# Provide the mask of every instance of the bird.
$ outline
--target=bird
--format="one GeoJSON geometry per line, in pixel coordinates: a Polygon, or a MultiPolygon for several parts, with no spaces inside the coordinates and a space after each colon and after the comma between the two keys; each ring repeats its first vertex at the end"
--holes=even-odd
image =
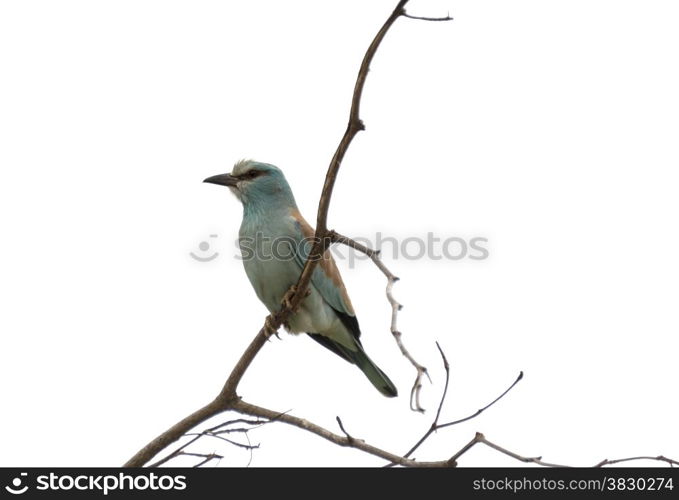
{"type": "MultiPolygon", "coordinates": [[[[286,293],[297,283],[313,243],[314,231],[300,213],[290,186],[281,169],[271,164],[250,160],[241,160],[235,164],[231,172],[208,177],[203,182],[228,187],[243,205],[243,217],[239,232],[239,245],[246,274],[258,298],[271,313],[277,312],[286,298],[286,293]]],[[[360,339],[361,331],[350,299],[332,255],[328,251],[314,269],[306,296],[284,325],[287,331],[294,334],[305,334],[341,358],[357,366],[380,393],[388,397],[397,397],[397,388],[389,378],[366,354],[360,339]]]]}

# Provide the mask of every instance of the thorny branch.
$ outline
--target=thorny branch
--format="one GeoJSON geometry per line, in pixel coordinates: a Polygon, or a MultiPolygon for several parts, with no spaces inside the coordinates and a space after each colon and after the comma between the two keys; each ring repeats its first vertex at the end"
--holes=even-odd
{"type": "Polygon", "coordinates": [[[424,409],[420,402],[420,396],[422,385],[422,380],[425,375],[431,380],[426,367],[418,363],[406,348],[402,340],[402,334],[397,326],[398,313],[403,307],[394,297],[392,292],[394,284],[399,280],[386,266],[382,261],[380,257],[380,251],[371,249],[352,239],[331,230],[329,234],[331,241],[346,245],[368,256],[376,266],[384,275],[387,279],[386,294],[387,299],[392,309],[391,317],[390,330],[403,356],[412,364],[416,371],[416,377],[410,393],[410,408],[414,411],[424,413],[424,409]]]}

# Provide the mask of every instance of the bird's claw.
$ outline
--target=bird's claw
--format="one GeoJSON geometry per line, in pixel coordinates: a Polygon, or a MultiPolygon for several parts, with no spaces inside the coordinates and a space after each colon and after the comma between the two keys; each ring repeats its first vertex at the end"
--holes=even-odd
{"type": "Polygon", "coordinates": [[[282,303],[283,307],[287,309],[292,311],[293,307],[291,301],[292,298],[296,292],[296,288],[297,287],[293,286],[285,293],[282,299],[282,303]]]}
{"type": "MultiPolygon", "coordinates": [[[[295,313],[299,307],[299,304],[293,308],[292,298],[297,292],[296,286],[292,286],[284,295],[281,301],[282,308],[288,310],[292,313],[295,313]]],[[[279,340],[278,328],[275,327],[273,318],[270,314],[265,321],[265,335],[268,340],[274,333],[279,340]]],[[[310,296],[311,291],[308,288],[305,292],[304,297],[310,296]]],[[[289,330],[289,325],[285,323],[282,325],[289,330]]]]}
{"type": "Polygon", "coordinates": [[[270,315],[266,317],[265,324],[265,336],[268,341],[272,335],[276,335],[276,336],[280,341],[280,337],[278,333],[278,330],[273,323],[273,319],[270,315]]]}
{"type": "MultiPolygon", "coordinates": [[[[299,308],[299,304],[295,307],[293,307],[292,300],[293,296],[297,293],[297,286],[292,286],[285,294],[281,302],[284,308],[289,310],[294,313],[299,308]]],[[[305,292],[304,297],[309,296],[311,292],[309,288],[305,292]]]]}

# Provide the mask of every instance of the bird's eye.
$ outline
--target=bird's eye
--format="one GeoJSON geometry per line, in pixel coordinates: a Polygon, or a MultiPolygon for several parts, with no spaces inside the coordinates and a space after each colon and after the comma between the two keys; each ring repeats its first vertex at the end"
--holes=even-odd
{"type": "Polygon", "coordinates": [[[256,170],[250,170],[245,174],[245,178],[248,179],[253,179],[259,175],[259,172],[256,170]]]}

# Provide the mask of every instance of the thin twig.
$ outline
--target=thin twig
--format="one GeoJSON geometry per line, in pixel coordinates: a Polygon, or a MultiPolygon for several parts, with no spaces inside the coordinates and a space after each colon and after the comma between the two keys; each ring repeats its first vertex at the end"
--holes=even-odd
{"type": "Polygon", "coordinates": [[[429,437],[432,434],[437,430],[438,423],[442,409],[444,403],[447,395],[449,385],[450,371],[449,364],[445,355],[438,342],[435,343],[442,359],[445,371],[445,382],[444,387],[434,420],[430,427],[411,449],[403,457],[410,457],[414,451],[416,451],[429,437]]]}
{"type": "Polygon", "coordinates": [[[224,437],[216,433],[212,433],[209,432],[205,433],[190,433],[185,435],[190,436],[204,436],[211,437],[222,440],[237,447],[250,450],[259,448],[259,444],[255,445],[241,443],[224,437]]]}
{"type": "Polygon", "coordinates": [[[188,453],[181,453],[184,455],[190,456],[201,457],[205,459],[198,463],[193,466],[194,468],[198,468],[202,466],[215,459],[219,461],[224,458],[224,457],[215,453],[202,455],[204,454],[188,453]]]}
{"type": "Polygon", "coordinates": [[[400,279],[392,273],[381,260],[380,255],[380,251],[372,249],[348,237],[338,233],[333,230],[329,230],[328,235],[332,243],[340,243],[345,245],[367,255],[387,279],[386,296],[392,310],[391,315],[390,330],[403,356],[409,361],[416,371],[416,378],[411,389],[410,398],[410,408],[414,411],[424,413],[424,409],[420,402],[420,396],[422,385],[422,380],[425,375],[431,380],[426,367],[417,362],[405,346],[402,339],[402,334],[397,326],[398,312],[404,307],[393,297],[393,286],[400,279]]]}
{"type": "Polygon", "coordinates": [[[596,468],[603,467],[609,465],[625,462],[644,460],[662,461],[668,463],[670,467],[679,466],[679,461],[674,460],[661,455],[658,456],[638,456],[611,460],[607,459],[603,460],[594,466],[596,468]]]}
{"type": "MultiPolygon", "coordinates": [[[[238,433],[246,433],[252,430],[247,428],[241,427],[237,428],[229,429],[218,430],[220,431],[211,432],[208,434],[215,435],[227,434],[238,433]]],[[[189,435],[191,434],[186,434],[189,435]]]]}
{"type": "Polygon", "coordinates": [[[253,429],[254,428],[271,422],[270,420],[254,419],[246,419],[238,418],[240,419],[235,419],[224,422],[216,426],[211,428],[212,431],[216,431],[222,427],[225,427],[230,425],[239,424],[251,425],[253,429]]]}
{"type": "Polygon", "coordinates": [[[526,457],[506,449],[486,439],[482,433],[477,432],[474,438],[466,445],[451,457],[448,461],[453,466],[457,464],[457,460],[468,451],[476,445],[480,443],[485,445],[491,448],[516,460],[526,463],[534,463],[546,467],[569,467],[542,461],[542,457],[526,457]]]}
{"type": "Polygon", "coordinates": [[[354,441],[355,438],[352,437],[345,428],[341,419],[339,416],[336,416],[336,420],[339,426],[341,431],[345,434],[346,438],[350,441],[354,441]]]}
{"type": "Polygon", "coordinates": [[[443,405],[446,397],[449,385],[450,373],[450,366],[444,352],[441,347],[437,340],[435,343],[443,362],[445,373],[445,381],[442,398],[439,403],[434,421],[434,425],[438,424],[443,405]]]}
{"type": "MultiPolygon", "coordinates": [[[[253,453],[254,448],[250,448],[249,455],[249,459],[247,465],[246,463],[246,467],[249,467],[251,465],[253,458],[254,454],[253,453]]],[[[248,434],[246,432],[245,436],[249,444],[251,445],[250,439],[248,434]]],[[[256,446],[259,447],[259,445],[256,446]]]]}
{"type": "Polygon", "coordinates": [[[450,21],[454,19],[448,14],[444,17],[428,17],[412,15],[404,12],[403,16],[410,19],[426,21],[439,22],[440,22],[450,21]]]}
{"type": "Polygon", "coordinates": [[[242,419],[239,418],[220,423],[199,433],[185,433],[184,436],[193,436],[193,438],[170,453],[162,459],[148,466],[151,467],[157,467],[179,456],[186,454],[185,449],[190,445],[194,443],[204,436],[209,436],[219,438],[236,446],[243,448],[249,449],[252,456],[252,449],[260,447],[257,445],[251,448],[251,443],[245,445],[220,436],[223,433],[240,432],[244,433],[249,442],[247,432],[252,429],[257,428],[274,420],[266,420],[256,419],[258,420],[242,419]],[[252,425],[251,429],[242,428],[224,429],[225,426],[240,424],[252,425]]]}
{"type": "Polygon", "coordinates": [[[515,387],[523,378],[523,371],[521,371],[518,376],[510,386],[501,394],[495,399],[491,402],[485,406],[479,409],[474,413],[466,417],[460,419],[437,425],[437,430],[443,428],[459,424],[465,422],[474,418],[478,416],[499,401],[515,387]]]}
{"type": "Polygon", "coordinates": [[[520,373],[515,381],[510,386],[491,402],[482,408],[472,414],[460,419],[440,424],[439,421],[443,406],[447,396],[449,384],[450,372],[450,367],[444,352],[438,342],[435,343],[442,359],[445,371],[445,385],[439,403],[436,415],[432,423],[429,428],[416,443],[412,446],[410,450],[403,455],[405,457],[410,457],[432,434],[441,429],[462,423],[475,418],[499,401],[514,388],[523,377],[523,372],[520,373]]]}
{"type": "Polygon", "coordinates": [[[156,468],[174,458],[183,454],[184,454],[183,450],[191,444],[198,440],[201,436],[196,436],[180,447],[169,454],[165,457],[147,466],[151,468],[156,468]]]}

